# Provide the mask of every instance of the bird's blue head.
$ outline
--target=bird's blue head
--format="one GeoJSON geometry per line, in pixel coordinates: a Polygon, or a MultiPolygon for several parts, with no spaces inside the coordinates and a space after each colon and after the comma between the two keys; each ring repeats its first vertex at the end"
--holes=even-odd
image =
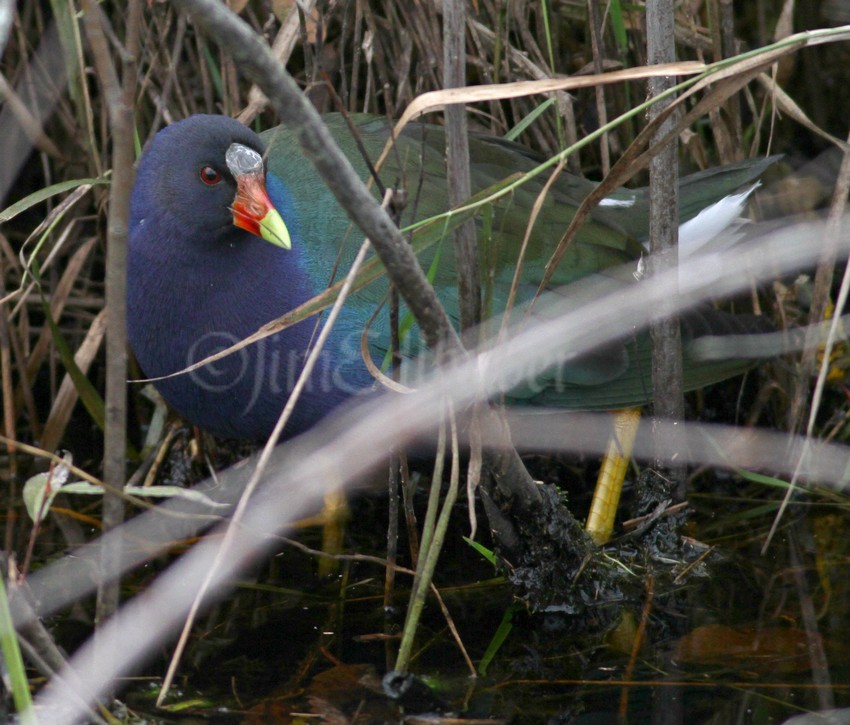
{"type": "Polygon", "coordinates": [[[148,145],[139,163],[136,180],[131,199],[131,232],[155,219],[157,224],[176,231],[190,229],[200,232],[197,237],[207,240],[228,237],[234,225],[285,249],[292,247],[289,232],[266,192],[262,141],[255,133],[234,119],[221,116],[195,115],[161,130],[148,145]]]}

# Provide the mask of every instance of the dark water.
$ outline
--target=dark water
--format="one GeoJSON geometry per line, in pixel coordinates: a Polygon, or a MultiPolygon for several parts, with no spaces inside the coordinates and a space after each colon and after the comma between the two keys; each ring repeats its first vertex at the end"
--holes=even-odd
{"type": "MultiPolygon", "coordinates": [[[[627,572],[616,598],[589,601],[582,611],[529,611],[502,576],[461,538],[468,533],[467,511],[457,508],[435,578],[456,630],[476,669],[491,646],[486,674],[473,678],[439,608],[431,596],[418,631],[412,668],[425,694],[398,701],[385,697],[381,681],[393,664],[412,578],[398,573],[392,607],[384,607],[384,569],[372,562],[346,561],[335,575],[318,577],[316,559],[287,544],[241,583],[230,597],[210,609],[196,627],[169,705],[186,705],[189,713],[224,721],[276,722],[308,713],[341,722],[395,722],[405,715],[448,715],[502,722],[597,723],[779,723],[800,712],[850,705],[850,658],[845,644],[850,626],[848,614],[846,512],[841,504],[806,494],[794,504],[765,556],[760,553],[775,510],[774,493],[734,476],[708,473],[693,481],[692,512],[680,533],[701,544],[687,543],[690,560],[664,560],[664,554],[647,546],[650,536],[613,543],[600,554],[611,567],[627,572]],[[501,645],[492,645],[501,622],[511,621],[501,645]],[[635,650],[634,637],[643,621],[643,645],[635,650]]],[[[346,551],[382,557],[386,551],[386,508],[383,492],[372,490],[354,495],[345,544],[346,551]]],[[[125,697],[130,704],[152,713],[150,686],[131,686],[125,697]]],[[[298,537],[303,546],[319,548],[319,530],[306,529],[298,537]]],[[[404,534],[399,545],[401,565],[410,565],[404,534]]],[[[156,683],[164,665],[153,663],[146,670],[156,683]]],[[[582,506],[584,494],[576,490],[573,506],[582,506]]],[[[563,479],[575,483],[578,464],[563,479]]]]}

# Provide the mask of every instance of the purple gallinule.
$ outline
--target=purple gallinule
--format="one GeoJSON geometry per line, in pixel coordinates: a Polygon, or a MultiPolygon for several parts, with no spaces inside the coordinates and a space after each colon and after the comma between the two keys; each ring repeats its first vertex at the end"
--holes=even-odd
{"type": "MultiPolygon", "coordinates": [[[[292,133],[281,127],[259,136],[227,116],[197,115],[161,130],[143,152],[132,196],[128,280],[128,323],[130,344],[146,377],[172,374],[250,335],[263,325],[318,294],[345,272],[362,238],[299,149],[292,133]]],[[[194,372],[158,381],[155,386],[174,409],[191,422],[219,436],[260,440],[270,433],[288,397],[320,321],[315,316],[194,372]]],[[[648,335],[638,334],[557,366],[506,392],[508,403],[576,409],[620,409],[644,404],[651,399],[648,335]]],[[[285,433],[290,436],[306,430],[355,393],[369,388],[374,382],[361,357],[360,339],[367,324],[371,357],[379,367],[386,358],[390,339],[387,315],[372,316],[387,294],[387,282],[383,277],[358,290],[347,303],[285,433]]],[[[608,282],[615,268],[638,263],[647,237],[646,192],[623,190],[595,210],[563,258],[549,286],[562,297],[576,280],[608,282]]],[[[477,215],[486,314],[495,319],[502,313],[529,214],[546,178],[537,177],[477,215]]],[[[435,125],[411,124],[405,128],[379,175],[390,185],[406,179],[410,199],[401,219],[401,226],[447,211],[443,130],[435,125]]],[[[725,225],[737,218],[750,190],[726,198],[755,180],[772,160],[759,159],[683,177],[679,210],[685,222],[711,206],[693,226],[699,231],[725,225]]],[[[517,303],[520,308],[533,297],[550,253],[593,183],[563,172],[551,188],[531,234],[517,303]]],[[[690,359],[688,342],[705,335],[740,334],[759,327],[752,317],[705,309],[683,316],[685,388],[695,389],[744,371],[752,363],[743,360],[703,361],[690,359]]],[[[473,133],[469,143],[474,194],[510,175],[532,169],[541,160],[523,145],[473,133]]],[[[441,222],[419,230],[415,238],[424,269],[433,269],[433,283],[451,317],[458,318],[453,245],[442,241],[448,228],[441,222]]],[[[384,119],[359,114],[353,118],[367,153],[376,160],[391,130],[384,119]]],[[[331,114],[324,119],[364,180],[369,174],[342,116],[331,114]]],[[[421,351],[415,325],[404,333],[404,355],[411,358],[421,351]]],[[[623,284],[638,284],[631,274],[618,273],[623,284]]]]}

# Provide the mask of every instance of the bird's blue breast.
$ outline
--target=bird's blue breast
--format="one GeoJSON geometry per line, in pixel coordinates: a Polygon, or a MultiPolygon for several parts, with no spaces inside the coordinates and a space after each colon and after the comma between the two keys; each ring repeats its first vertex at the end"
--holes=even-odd
{"type": "MultiPolygon", "coordinates": [[[[221,246],[215,241],[201,247],[209,256],[192,249],[193,240],[173,240],[173,230],[160,228],[155,217],[137,218],[133,226],[130,259],[130,340],[146,377],[168,376],[231,346],[257,331],[261,326],[297,307],[325,288],[314,283],[303,260],[309,254],[290,211],[288,222],[297,248],[284,251],[250,235],[237,235],[232,243],[221,246]],[[166,258],[158,247],[168,237],[167,247],[183,249],[185,259],[173,254],[166,258]]],[[[261,440],[271,432],[292,391],[316,334],[316,316],[191,372],[155,382],[157,389],[182,416],[219,436],[261,440]]],[[[371,381],[360,357],[356,314],[345,311],[320,357],[286,430],[295,435],[312,426],[347,398],[368,386],[371,381]]]]}

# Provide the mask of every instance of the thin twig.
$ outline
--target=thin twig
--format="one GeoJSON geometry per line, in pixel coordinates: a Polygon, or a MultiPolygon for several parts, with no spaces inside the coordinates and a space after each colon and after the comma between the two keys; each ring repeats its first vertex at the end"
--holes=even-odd
{"type": "MultiPolygon", "coordinates": [[[[678,268],[678,167],[676,138],[672,138],[662,150],[650,160],[649,209],[650,275],[678,268]]],[[[653,345],[652,362],[653,406],[654,419],[663,418],[680,422],[684,416],[683,369],[680,327],[678,317],[668,317],[651,323],[650,332],[653,345]]],[[[647,4],[648,63],[654,64],[675,62],[674,17],[674,4],[672,0],[656,0],[647,4]]],[[[676,84],[672,78],[655,77],[649,80],[650,95],[655,96],[662,95],[676,84]]],[[[674,102],[673,96],[667,95],[649,108],[650,120],[661,116],[674,102]]],[[[655,133],[653,143],[663,140],[675,124],[673,117],[669,115],[655,133]]],[[[681,472],[672,474],[677,484],[682,486],[683,477],[681,472]]],[[[665,463],[658,457],[653,466],[660,471],[665,463]]],[[[679,498],[683,498],[684,491],[679,491],[679,498]]]]}
{"type": "MultiPolygon", "coordinates": [[[[108,487],[119,490],[124,486],[126,474],[126,389],[127,367],[126,326],[126,287],[127,245],[130,194],[134,175],[134,131],[133,110],[143,6],[142,0],[134,0],[129,4],[122,72],[123,77],[120,86],[103,28],[104,17],[100,8],[89,0],[83,0],[86,32],[91,45],[99,78],[105,92],[113,138],[113,167],[107,235],[106,309],[107,313],[107,362],[104,478],[106,485],[103,501],[103,525],[105,531],[120,525],[124,517],[124,504],[121,497],[110,491],[108,487]]],[[[98,592],[97,619],[100,623],[108,618],[118,606],[120,592],[119,581],[104,580],[98,592]]],[[[120,547],[102,550],[103,571],[113,571],[122,555],[120,547]]]]}

